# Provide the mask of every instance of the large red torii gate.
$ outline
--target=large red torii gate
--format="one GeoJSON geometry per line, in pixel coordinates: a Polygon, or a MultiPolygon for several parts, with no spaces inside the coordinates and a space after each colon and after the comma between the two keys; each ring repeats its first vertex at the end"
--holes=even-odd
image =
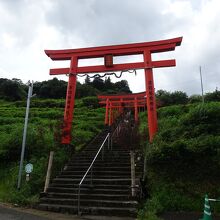
{"type": "Polygon", "coordinates": [[[107,46],[86,48],[76,49],[54,50],[45,50],[45,53],[53,60],[71,60],[70,68],[66,68],[50,69],[50,75],[69,74],[69,78],[67,90],[65,110],[64,117],[64,123],[62,139],[62,144],[69,144],[71,140],[71,129],[73,116],[75,95],[76,87],[76,78],[77,74],[88,73],[106,72],[119,71],[133,69],[144,69],[145,71],[146,94],[147,98],[148,114],[148,118],[149,132],[150,142],[152,142],[154,136],[157,130],[157,125],[156,104],[154,88],[153,73],[153,68],[166,67],[176,66],[175,59],[168,60],[152,61],[151,54],[156,53],[170,51],[175,50],[175,47],[181,45],[182,37],[151,42],[128,44],[112,46],[107,46]],[[121,64],[114,64],[113,59],[114,56],[135,55],[138,54],[142,54],[144,58],[144,62],[129,63],[121,64]],[[96,58],[100,57],[104,57],[104,65],[92,66],[88,66],[78,67],[78,59],[96,58]]]}
{"type": "Polygon", "coordinates": [[[145,107],[146,105],[146,92],[142,92],[142,93],[121,94],[113,95],[98,95],[99,103],[105,105],[106,110],[105,113],[105,124],[107,125],[111,125],[112,121],[112,109],[118,109],[120,114],[121,113],[123,112],[123,108],[134,108],[134,114],[135,122],[139,121],[138,120],[138,107],[145,107]],[[110,114],[110,118],[109,116],[110,114]]]}

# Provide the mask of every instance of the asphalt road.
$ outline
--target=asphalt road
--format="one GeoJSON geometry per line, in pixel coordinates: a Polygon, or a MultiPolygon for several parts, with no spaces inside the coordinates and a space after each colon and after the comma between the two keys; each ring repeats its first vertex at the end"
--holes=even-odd
{"type": "Polygon", "coordinates": [[[48,218],[42,217],[41,217],[27,213],[23,212],[20,212],[11,208],[3,207],[5,206],[0,206],[0,220],[48,220],[48,218]]]}
{"type": "Polygon", "coordinates": [[[42,211],[34,209],[27,209],[19,207],[12,207],[8,204],[4,204],[0,203],[0,220],[134,220],[134,218],[111,217],[109,216],[85,216],[79,217],[75,215],[67,215],[59,213],[57,213],[42,211]]]}

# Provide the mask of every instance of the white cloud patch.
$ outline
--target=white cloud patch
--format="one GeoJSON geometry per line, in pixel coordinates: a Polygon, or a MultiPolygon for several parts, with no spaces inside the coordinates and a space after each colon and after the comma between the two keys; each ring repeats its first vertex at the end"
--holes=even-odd
{"type": "MultiPolygon", "coordinates": [[[[154,70],[155,85],[156,89],[165,89],[170,91],[179,90],[185,91],[189,94],[200,93],[200,89],[199,66],[201,65],[203,74],[205,91],[213,91],[216,87],[220,87],[220,66],[219,62],[220,56],[220,31],[219,26],[220,16],[219,12],[220,4],[219,0],[159,0],[155,1],[147,0],[134,1],[120,0],[103,1],[101,0],[80,1],[76,0],[40,0],[36,1],[24,0],[0,0],[0,12],[1,16],[0,25],[0,77],[19,78],[25,81],[31,79],[40,81],[52,78],[49,74],[49,68],[54,67],[63,67],[70,64],[67,62],[53,62],[44,54],[44,49],[53,49],[74,48],[129,43],[150,41],[183,36],[183,41],[181,46],[170,52],[153,56],[153,59],[171,59],[175,58],[177,63],[176,67],[160,69],[154,70]]],[[[138,71],[137,77],[133,74],[125,73],[122,78],[128,80],[131,89],[136,92],[145,90],[144,71],[138,71]]]]}

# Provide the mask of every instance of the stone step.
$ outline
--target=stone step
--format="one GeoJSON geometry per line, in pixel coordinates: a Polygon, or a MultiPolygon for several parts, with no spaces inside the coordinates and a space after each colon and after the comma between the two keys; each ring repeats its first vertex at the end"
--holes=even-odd
{"type": "MultiPolygon", "coordinates": [[[[117,179],[122,177],[121,173],[120,175],[111,175],[113,174],[106,175],[102,175],[94,174],[94,173],[92,174],[93,178],[111,179],[117,179]]],[[[63,174],[59,175],[55,178],[63,178],[78,179],[82,179],[83,175],[84,174],[78,175],[66,175],[63,174]]],[[[122,176],[126,178],[131,178],[131,175],[129,174],[122,176]]],[[[88,173],[87,178],[90,178],[90,173],[88,173]]]]}
{"type": "MultiPolygon", "coordinates": [[[[93,166],[112,166],[110,165],[114,166],[118,165],[123,166],[130,166],[129,160],[128,162],[122,161],[95,161],[93,166]]],[[[86,167],[91,166],[89,165],[93,162],[89,161],[70,161],[72,162],[68,163],[68,166],[80,165],[81,166],[88,166],[86,167]]]]}
{"type": "MultiPolygon", "coordinates": [[[[92,181],[93,185],[105,184],[112,185],[120,184],[121,185],[129,185],[131,183],[131,179],[129,178],[130,179],[121,178],[123,179],[116,178],[118,179],[94,179],[94,177],[92,181]]],[[[82,180],[80,179],[63,178],[56,178],[54,179],[53,179],[52,183],[56,183],[73,184],[77,184],[82,180]]],[[[85,178],[83,182],[84,186],[85,184],[89,184],[91,183],[91,179],[89,178],[85,178]]]]}
{"type": "MultiPolygon", "coordinates": [[[[97,195],[100,194],[123,194],[130,195],[131,191],[131,189],[130,188],[116,189],[112,189],[106,188],[108,189],[102,188],[98,188],[94,187],[94,188],[89,187],[85,188],[86,187],[81,187],[81,193],[92,193],[97,195]]],[[[50,186],[47,190],[47,192],[64,193],[78,193],[78,187],[74,188],[55,187],[50,186]]]]}
{"type": "MultiPolygon", "coordinates": [[[[130,164],[128,163],[119,163],[121,162],[116,163],[112,162],[106,163],[100,163],[96,162],[93,164],[93,168],[104,167],[129,167],[130,169],[130,164]]],[[[66,166],[69,167],[77,167],[81,166],[79,167],[85,168],[83,167],[90,168],[88,167],[92,164],[90,163],[82,163],[78,162],[80,163],[74,162],[76,163],[70,163],[66,166]]],[[[138,165],[137,166],[138,168],[138,165]]]]}
{"type": "MultiPolygon", "coordinates": [[[[131,170],[130,166],[122,167],[118,166],[110,167],[103,167],[105,166],[101,167],[102,166],[98,167],[95,166],[93,169],[93,171],[127,171],[127,172],[131,170]]],[[[82,171],[86,171],[88,168],[88,166],[80,167],[82,166],[67,166],[65,170],[68,171],[68,170],[75,171],[79,170],[82,171]]]]}
{"type": "MultiPolygon", "coordinates": [[[[100,184],[96,185],[82,185],[83,188],[89,187],[87,188],[95,187],[97,189],[113,189],[111,190],[119,189],[123,190],[124,189],[130,189],[131,184],[127,185],[122,185],[116,184],[118,185],[112,184],[100,184]]],[[[77,184],[61,183],[57,182],[59,183],[53,183],[49,186],[54,187],[65,188],[78,189],[79,183],[77,184]]]]}
{"type": "MultiPolygon", "coordinates": [[[[120,159],[120,158],[122,159],[126,159],[130,160],[130,155],[128,154],[124,154],[122,155],[117,153],[115,154],[110,154],[106,152],[103,157],[105,161],[106,160],[120,159]]],[[[71,161],[76,160],[86,159],[92,161],[94,158],[96,154],[96,153],[91,154],[91,153],[87,154],[81,154],[76,156],[71,159],[71,161]]],[[[101,151],[97,158],[97,160],[102,160],[102,154],[101,151]]]]}
{"type": "MultiPolygon", "coordinates": [[[[102,193],[98,194],[95,193],[91,190],[86,193],[85,192],[81,192],[81,189],[80,192],[80,198],[83,199],[90,199],[101,200],[111,200],[124,201],[122,200],[128,201],[133,199],[135,198],[130,198],[132,197],[128,195],[130,194],[100,194],[102,193]]],[[[77,193],[64,193],[52,192],[48,192],[46,195],[47,198],[59,198],[66,199],[64,198],[74,199],[78,199],[78,190],[77,193]]]]}
{"type": "MultiPolygon", "coordinates": [[[[112,208],[106,207],[85,206],[80,206],[80,210],[83,214],[94,215],[113,216],[128,216],[135,217],[137,216],[137,212],[136,208],[132,208],[116,207],[112,208]]],[[[46,211],[51,211],[65,213],[73,214],[77,214],[78,210],[78,208],[77,206],[69,205],[59,205],[49,204],[41,203],[43,204],[39,204],[39,209],[46,211]]]]}
{"type": "MultiPolygon", "coordinates": [[[[131,216],[136,217],[137,207],[137,198],[131,197],[131,177],[130,154],[129,150],[116,145],[114,145],[111,151],[106,144],[103,149],[104,155],[102,159],[102,150],[96,159],[93,168],[93,182],[91,182],[91,177],[89,172],[80,188],[80,204],[81,208],[80,211],[84,214],[93,215],[126,216],[126,217],[131,216]]],[[[46,193],[41,193],[39,208],[44,210],[62,212],[66,213],[77,214],[78,197],[79,183],[92,162],[108,132],[108,130],[104,130],[91,142],[79,152],[74,155],[57,177],[53,179],[46,193]]],[[[143,169],[142,166],[143,162],[139,161],[136,161],[136,183],[138,184],[143,169]]]]}
{"type": "MultiPolygon", "coordinates": [[[[105,156],[103,161],[102,158],[97,158],[95,162],[96,163],[116,163],[120,162],[125,163],[130,163],[130,157],[122,158],[118,157],[120,158],[113,158],[111,157],[107,158],[105,156]]],[[[68,164],[75,163],[89,163],[91,164],[93,160],[93,158],[91,159],[89,159],[85,157],[86,158],[76,158],[71,160],[68,164]]]]}
{"type": "MultiPolygon", "coordinates": [[[[87,206],[106,207],[137,207],[138,202],[129,200],[127,201],[107,200],[103,200],[87,199],[80,199],[80,204],[83,206],[87,206]]],[[[52,204],[63,205],[73,205],[73,206],[78,204],[78,199],[72,199],[54,198],[50,198],[44,197],[40,199],[41,204],[42,203],[52,204]]]]}
{"type": "MultiPolygon", "coordinates": [[[[93,169],[93,175],[98,175],[96,176],[103,175],[107,175],[107,176],[111,175],[124,176],[122,177],[126,176],[130,176],[131,175],[131,171],[130,170],[128,171],[122,171],[114,170],[116,171],[108,170],[103,170],[105,171],[100,170],[96,170],[94,171],[93,169]]],[[[84,171],[80,171],[80,170],[77,171],[63,170],[60,175],[79,175],[83,174],[84,176],[85,172],[84,171]]],[[[136,172],[137,176],[141,174],[141,172],[136,172]]]]}

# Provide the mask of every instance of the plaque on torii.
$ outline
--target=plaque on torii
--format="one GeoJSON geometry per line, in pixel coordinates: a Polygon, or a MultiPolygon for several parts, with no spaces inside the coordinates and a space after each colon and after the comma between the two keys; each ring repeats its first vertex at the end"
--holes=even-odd
{"type": "Polygon", "coordinates": [[[50,75],[69,74],[69,78],[67,90],[66,99],[64,118],[64,124],[62,136],[62,144],[70,144],[71,140],[71,131],[74,107],[77,74],[85,74],[101,72],[108,72],[129,70],[136,69],[145,69],[145,78],[147,102],[149,137],[151,143],[157,130],[157,124],[156,103],[153,76],[153,68],[167,67],[176,66],[175,59],[167,60],[153,61],[151,57],[151,53],[157,53],[175,50],[175,47],[181,45],[182,37],[178,38],[149,42],[128,44],[109,46],[94,47],[77,49],[51,50],[45,50],[45,53],[53,60],[70,60],[70,67],[66,68],[50,69],[50,75]],[[118,56],[143,54],[144,62],[140,62],[119,64],[114,64],[113,58],[118,56]],[[104,56],[104,64],[102,65],[78,67],[78,62],[80,59],[99,58],[104,56]]]}
{"type": "Polygon", "coordinates": [[[104,105],[106,110],[105,113],[105,125],[109,125],[109,126],[113,123],[115,118],[113,114],[114,109],[116,113],[116,116],[118,116],[123,113],[124,108],[134,109],[134,119],[136,123],[138,120],[138,109],[141,107],[146,107],[146,92],[142,92],[140,93],[123,94],[109,95],[98,95],[99,103],[99,104],[104,105]]]}

